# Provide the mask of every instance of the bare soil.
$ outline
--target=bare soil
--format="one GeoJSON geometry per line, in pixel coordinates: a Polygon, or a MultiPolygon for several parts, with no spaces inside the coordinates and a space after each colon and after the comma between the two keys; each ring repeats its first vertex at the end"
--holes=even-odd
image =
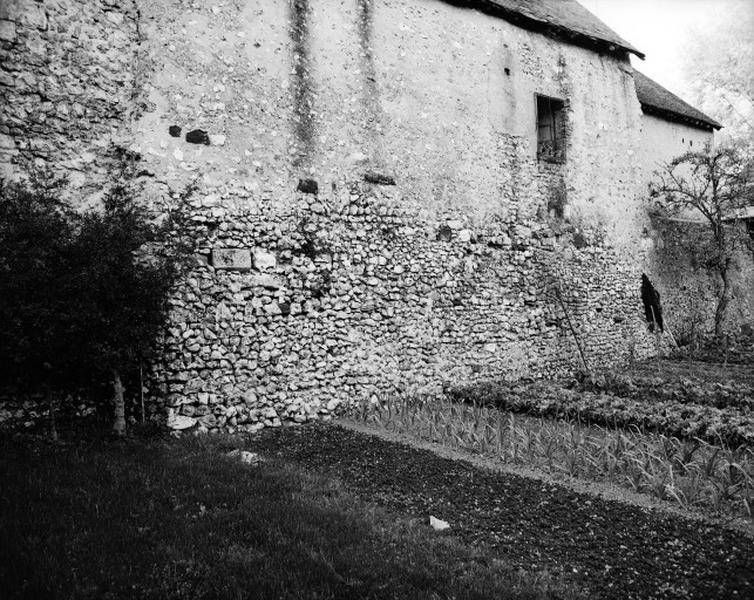
{"type": "Polygon", "coordinates": [[[646,507],[635,506],[576,491],[562,485],[490,470],[464,462],[442,457],[432,452],[331,425],[265,430],[248,442],[250,449],[296,463],[306,468],[338,477],[354,493],[378,505],[401,514],[428,519],[431,515],[451,523],[451,534],[476,547],[483,548],[490,560],[498,558],[527,570],[550,570],[586,590],[590,598],[622,599],[671,598],[725,599],[754,597],[754,544],[745,534],[646,507]]]}

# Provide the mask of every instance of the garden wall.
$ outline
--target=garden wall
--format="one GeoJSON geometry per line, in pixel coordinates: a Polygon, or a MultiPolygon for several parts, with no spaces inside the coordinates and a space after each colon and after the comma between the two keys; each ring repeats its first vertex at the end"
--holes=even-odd
{"type": "Polygon", "coordinates": [[[138,12],[133,2],[112,0],[67,0],[59,2],[40,2],[32,0],[8,0],[0,4],[0,177],[13,177],[32,168],[50,168],[54,173],[67,175],[73,188],[88,196],[99,196],[104,184],[110,184],[129,140],[132,117],[144,107],[139,94],[137,53],[139,48],[138,12]]]}
{"type": "Polygon", "coordinates": [[[45,24],[12,17],[14,38],[3,46],[15,74],[5,97],[23,103],[28,114],[48,114],[66,99],[81,98],[84,114],[25,121],[10,107],[3,142],[14,169],[29,159],[75,172],[74,185],[94,197],[115,176],[109,152],[124,154],[136,165],[134,184],[157,209],[194,183],[192,227],[200,249],[196,268],[172,299],[171,323],[148,375],[148,411],[169,418],[170,426],[256,428],[289,419],[300,422],[328,415],[341,402],[406,387],[430,387],[481,377],[542,377],[569,373],[581,365],[574,330],[591,365],[613,364],[652,352],[639,296],[640,277],[651,245],[637,198],[640,110],[626,56],[605,55],[522,29],[483,13],[437,0],[385,0],[197,3],[177,1],[122,3],[65,1],[17,4],[27,10],[44,5],[45,24]],[[536,159],[536,93],[565,100],[566,160],[560,164],[536,159]],[[24,74],[35,69],[22,52],[27,39],[43,39],[49,89],[60,89],[52,108],[24,74]]]}

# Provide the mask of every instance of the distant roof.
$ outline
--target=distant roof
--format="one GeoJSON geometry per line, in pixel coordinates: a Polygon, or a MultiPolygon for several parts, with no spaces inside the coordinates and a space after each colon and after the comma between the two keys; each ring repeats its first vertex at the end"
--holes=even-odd
{"type": "Polygon", "coordinates": [[[643,60],[645,55],[626,41],[575,0],[446,0],[453,4],[476,8],[510,21],[524,28],[553,33],[570,40],[576,44],[608,50],[620,49],[634,54],[643,60]]]}
{"type": "Polygon", "coordinates": [[[670,120],[682,122],[708,130],[722,128],[721,124],[684,101],[639,71],[634,71],[634,78],[637,95],[643,111],[648,114],[653,114],[670,120]]]}

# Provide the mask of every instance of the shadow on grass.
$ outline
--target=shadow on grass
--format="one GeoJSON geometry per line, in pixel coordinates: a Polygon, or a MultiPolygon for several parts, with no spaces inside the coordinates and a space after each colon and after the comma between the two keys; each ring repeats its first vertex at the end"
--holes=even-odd
{"type": "Polygon", "coordinates": [[[149,440],[62,445],[0,440],[0,588],[11,598],[519,598],[576,598],[578,594],[544,574],[513,572],[502,563],[486,559],[482,551],[464,546],[451,535],[434,533],[423,523],[388,513],[356,499],[337,482],[272,460],[254,468],[224,456],[224,452],[243,443],[229,438],[188,438],[176,441],[149,440]]]}

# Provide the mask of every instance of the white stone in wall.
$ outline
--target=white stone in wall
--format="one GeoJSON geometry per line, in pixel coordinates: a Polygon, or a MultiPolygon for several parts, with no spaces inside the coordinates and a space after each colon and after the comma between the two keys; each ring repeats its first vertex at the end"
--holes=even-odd
{"type": "Polygon", "coordinates": [[[170,429],[177,430],[182,430],[187,429],[192,427],[197,424],[197,419],[187,416],[174,414],[172,411],[167,420],[167,425],[170,429]]]}
{"type": "Polygon", "coordinates": [[[0,41],[14,42],[16,36],[16,26],[14,22],[7,20],[0,20],[0,41]]]}
{"type": "Polygon", "coordinates": [[[10,136],[4,134],[0,134],[0,148],[5,149],[15,149],[15,143],[14,139],[10,136]]]}
{"type": "Polygon", "coordinates": [[[255,269],[262,271],[273,270],[277,265],[277,260],[274,254],[261,248],[254,248],[253,253],[253,262],[255,269]]]}

